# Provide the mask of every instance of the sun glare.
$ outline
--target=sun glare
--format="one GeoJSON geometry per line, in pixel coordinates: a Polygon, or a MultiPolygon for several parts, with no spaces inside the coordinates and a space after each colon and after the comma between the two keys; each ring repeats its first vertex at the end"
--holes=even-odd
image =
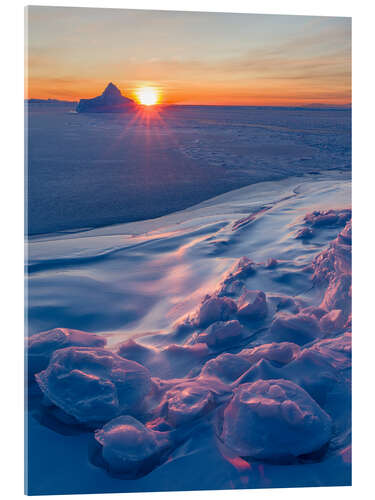
{"type": "Polygon", "coordinates": [[[151,106],[157,104],[159,99],[158,92],[155,88],[151,87],[141,87],[143,88],[139,88],[136,92],[137,97],[141,105],[151,106]]]}

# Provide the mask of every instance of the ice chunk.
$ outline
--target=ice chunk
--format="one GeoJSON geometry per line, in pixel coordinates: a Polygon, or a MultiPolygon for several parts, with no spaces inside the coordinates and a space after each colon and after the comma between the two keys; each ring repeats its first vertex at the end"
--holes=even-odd
{"type": "Polygon", "coordinates": [[[328,408],[332,417],[336,417],[341,416],[345,419],[342,405],[347,405],[351,403],[348,400],[350,396],[351,339],[351,333],[346,333],[342,335],[331,339],[318,340],[308,347],[301,350],[293,361],[284,368],[281,376],[290,379],[302,387],[324,408],[328,408]]]}
{"type": "Polygon", "coordinates": [[[135,361],[145,366],[147,366],[151,363],[153,359],[159,352],[159,350],[153,347],[147,346],[142,345],[132,339],[128,339],[119,345],[117,353],[122,357],[130,360],[135,361]]]}
{"type": "Polygon", "coordinates": [[[324,298],[320,306],[328,310],[335,309],[342,309],[346,317],[350,311],[351,307],[351,287],[352,283],[351,279],[351,275],[345,274],[331,281],[325,293],[324,298]]]}
{"type": "Polygon", "coordinates": [[[265,344],[252,348],[244,349],[238,354],[252,364],[257,363],[260,359],[265,359],[269,361],[276,362],[281,365],[284,365],[295,359],[301,348],[296,344],[289,342],[265,344]]]}
{"type": "Polygon", "coordinates": [[[167,394],[167,419],[172,425],[177,426],[181,425],[189,421],[200,417],[206,414],[213,409],[215,405],[214,400],[214,395],[211,390],[197,383],[183,383],[170,390],[167,394]]]}
{"type": "Polygon", "coordinates": [[[306,215],[304,218],[305,223],[313,227],[332,226],[343,226],[351,217],[351,209],[340,209],[337,210],[333,209],[327,210],[317,210],[311,213],[306,215]]]}
{"type": "Polygon", "coordinates": [[[346,224],[344,228],[339,234],[337,239],[338,243],[342,243],[344,244],[351,245],[352,243],[352,222],[350,219],[346,224]]]}
{"type": "Polygon", "coordinates": [[[156,467],[161,461],[163,455],[170,445],[169,434],[166,432],[161,432],[149,429],[139,421],[132,417],[127,415],[118,417],[110,421],[102,429],[95,431],[95,439],[99,442],[102,447],[102,455],[104,460],[110,471],[124,475],[127,478],[136,478],[146,474],[156,467]]]}
{"type": "Polygon", "coordinates": [[[329,247],[316,256],[313,262],[313,270],[314,268],[313,280],[315,284],[322,285],[326,284],[335,279],[339,278],[344,275],[351,275],[351,220],[340,233],[336,239],[332,241],[329,247]]]}
{"type": "Polygon", "coordinates": [[[255,382],[240,385],[235,391],[234,396],[224,412],[224,422],[221,436],[226,445],[240,456],[272,461],[281,462],[316,451],[328,442],[331,436],[331,418],[303,389],[294,383],[283,379],[276,380],[259,380],[255,382]]]}
{"type": "Polygon", "coordinates": [[[29,375],[33,375],[45,369],[54,351],[67,347],[73,346],[92,347],[102,347],[106,344],[106,340],[101,336],[94,334],[77,330],[62,328],[56,328],[51,330],[39,333],[32,336],[27,339],[27,362],[29,375]]]}
{"type": "Polygon", "coordinates": [[[217,379],[201,374],[197,379],[189,379],[175,383],[168,388],[165,393],[158,408],[156,409],[155,414],[166,419],[167,422],[174,426],[180,426],[197,419],[205,415],[232,396],[232,390],[228,385],[217,379]]]}
{"type": "Polygon", "coordinates": [[[141,410],[144,399],[151,389],[151,381],[149,372],[146,368],[135,362],[127,360],[111,352],[100,348],[70,347],[55,351],[46,370],[36,375],[36,379],[43,393],[51,402],[82,423],[97,422],[105,422],[123,413],[137,414],[141,410]]]}
{"type": "Polygon", "coordinates": [[[339,234],[337,238],[331,243],[329,248],[317,255],[312,264],[314,269],[313,280],[314,284],[320,287],[327,286],[320,308],[327,310],[328,314],[320,319],[320,323],[324,331],[331,332],[341,328],[345,325],[350,326],[351,306],[351,219],[339,234]]]}
{"type": "Polygon", "coordinates": [[[192,370],[196,369],[203,360],[207,359],[209,353],[209,349],[207,345],[202,343],[191,345],[183,345],[171,344],[161,351],[161,357],[158,372],[159,376],[165,378],[169,378],[184,377],[192,370]]]}
{"type": "Polygon", "coordinates": [[[206,343],[209,347],[214,348],[219,347],[226,344],[227,345],[237,342],[246,335],[246,331],[244,327],[240,324],[238,320],[232,320],[227,322],[219,321],[214,323],[209,326],[206,331],[198,335],[197,342],[206,343]]]}
{"type": "Polygon", "coordinates": [[[244,349],[237,354],[224,353],[207,362],[202,369],[200,378],[207,378],[213,377],[226,384],[235,385],[243,384],[245,382],[252,382],[259,379],[271,379],[284,378],[284,370],[287,365],[296,359],[301,349],[298,345],[291,343],[279,343],[265,344],[252,348],[244,349]]]}
{"type": "Polygon", "coordinates": [[[266,296],[263,291],[255,290],[249,290],[242,294],[238,301],[237,307],[238,307],[237,315],[242,318],[253,320],[260,320],[264,319],[267,315],[268,310],[267,305],[266,296]]]}
{"type": "Polygon", "coordinates": [[[244,282],[241,280],[233,280],[235,281],[231,281],[223,283],[220,287],[218,292],[218,296],[237,296],[242,293],[245,287],[244,282]]]}
{"type": "Polygon", "coordinates": [[[267,301],[270,307],[270,311],[275,311],[286,310],[294,314],[298,313],[300,309],[300,302],[299,300],[287,295],[271,292],[267,294],[267,301]]]}
{"type": "Polygon", "coordinates": [[[249,258],[243,255],[239,260],[234,266],[230,272],[228,276],[232,279],[241,279],[249,277],[255,273],[255,263],[249,258]]]}
{"type": "Polygon", "coordinates": [[[227,321],[236,313],[237,309],[236,303],[232,299],[225,297],[210,297],[205,300],[201,305],[199,310],[197,314],[197,324],[200,328],[204,328],[217,321],[227,321]]]}
{"type": "Polygon", "coordinates": [[[334,368],[338,370],[344,370],[351,367],[351,339],[352,337],[350,332],[347,332],[335,338],[321,340],[315,343],[308,348],[302,351],[298,359],[303,359],[307,352],[312,352],[319,353],[324,361],[329,364],[334,368]]]}
{"type": "Polygon", "coordinates": [[[276,341],[287,341],[302,345],[315,339],[321,337],[321,332],[319,323],[315,317],[310,315],[300,313],[295,315],[286,313],[278,313],[273,320],[270,330],[270,334],[272,335],[272,339],[276,341]]]}
{"type": "Polygon", "coordinates": [[[299,311],[303,314],[310,315],[314,316],[317,320],[320,320],[327,312],[326,310],[320,307],[313,306],[309,306],[304,308],[299,311]]]}
{"type": "Polygon", "coordinates": [[[330,312],[321,317],[319,322],[320,324],[321,330],[327,333],[331,333],[343,328],[346,319],[344,314],[341,309],[332,309],[330,312]]]}
{"type": "Polygon", "coordinates": [[[216,377],[226,383],[232,383],[242,375],[252,364],[245,358],[237,354],[223,353],[207,362],[202,369],[202,376],[216,377]]]}
{"type": "Polygon", "coordinates": [[[241,280],[245,279],[253,275],[256,271],[254,262],[250,258],[243,256],[234,265],[225,276],[220,286],[219,295],[224,295],[225,290],[231,290],[230,285],[235,282],[241,283],[241,280]]]}

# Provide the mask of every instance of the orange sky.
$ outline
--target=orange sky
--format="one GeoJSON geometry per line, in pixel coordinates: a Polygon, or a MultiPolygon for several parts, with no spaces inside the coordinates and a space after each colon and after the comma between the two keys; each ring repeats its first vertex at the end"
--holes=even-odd
{"type": "Polygon", "coordinates": [[[159,89],[163,103],[229,105],[286,105],[318,103],[347,104],[351,102],[351,23],[349,18],[334,18],[237,14],[191,13],[102,9],[29,7],[26,98],[52,98],[72,100],[93,97],[101,93],[108,82],[112,81],[130,98],[138,87],[149,85],[159,89]]]}

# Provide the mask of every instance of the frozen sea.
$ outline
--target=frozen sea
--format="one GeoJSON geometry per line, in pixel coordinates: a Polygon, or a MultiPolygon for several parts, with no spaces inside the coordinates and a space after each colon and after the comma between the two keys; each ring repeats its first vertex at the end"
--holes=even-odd
{"type": "Polygon", "coordinates": [[[345,485],[351,483],[350,347],[351,329],[350,294],[351,125],[349,110],[227,107],[177,107],[122,115],[78,114],[72,110],[33,105],[28,115],[28,175],[27,312],[29,360],[28,453],[27,483],[30,494],[49,494],[345,485]],[[136,395],[127,381],[117,381],[116,368],[124,359],[138,363],[147,387],[142,405],[129,403],[136,395]],[[117,393],[115,399],[103,394],[109,386],[117,393]]]}
{"type": "Polygon", "coordinates": [[[48,233],[57,231],[100,226],[123,222],[153,218],[188,207],[222,193],[253,183],[330,170],[349,171],[351,163],[351,111],[343,109],[334,110],[242,107],[183,106],[126,114],[76,114],[73,109],[30,104],[27,123],[28,127],[28,225],[30,234],[48,233]]]}

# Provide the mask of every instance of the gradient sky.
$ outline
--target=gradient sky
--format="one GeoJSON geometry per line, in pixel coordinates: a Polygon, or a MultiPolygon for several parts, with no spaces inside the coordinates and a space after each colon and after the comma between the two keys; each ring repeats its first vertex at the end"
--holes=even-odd
{"type": "Polygon", "coordinates": [[[28,7],[28,81],[26,87],[26,97],[76,100],[95,96],[101,93],[108,82],[113,81],[128,97],[132,97],[139,86],[152,85],[161,90],[163,103],[242,105],[287,105],[317,103],[346,104],[351,103],[351,18],[205,13],[52,7],[28,7]]]}

